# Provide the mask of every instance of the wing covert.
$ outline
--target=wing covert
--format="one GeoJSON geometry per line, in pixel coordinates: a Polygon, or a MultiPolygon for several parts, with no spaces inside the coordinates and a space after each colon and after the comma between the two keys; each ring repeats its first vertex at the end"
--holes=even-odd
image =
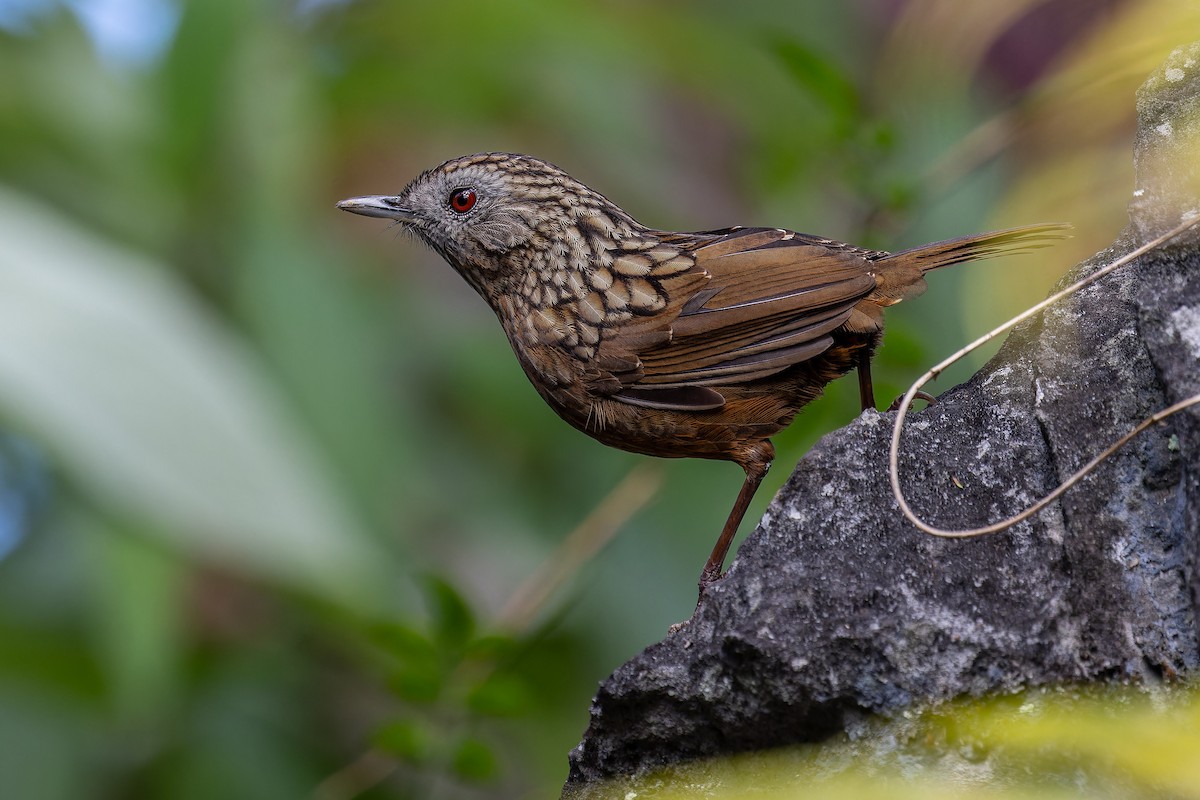
{"type": "Polygon", "coordinates": [[[664,278],[660,283],[668,298],[667,307],[653,317],[635,318],[610,330],[600,347],[601,353],[636,357],[638,367],[618,375],[623,388],[612,397],[635,405],[693,411],[715,408],[720,392],[712,388],[758,380],[820,355],[834,343],[830,334],[847,321],[857,303],[876,287],[869,262],[860,251],[832,249],[809,237],[778,229],[735,229],[692,251],[696,262],[689,271],[664,278]]]}

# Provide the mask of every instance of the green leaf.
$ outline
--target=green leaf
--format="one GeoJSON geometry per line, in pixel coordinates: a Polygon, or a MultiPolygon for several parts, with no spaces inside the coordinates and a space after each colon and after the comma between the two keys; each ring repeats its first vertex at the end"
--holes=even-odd
{"type": "Polygon", "coordinates": [[[426,661],[432,663],[437,660],[437,652],[434,644],[426,635],[415,628],[400,622],[390,621],[374,625],[368,634],[372,642],[396,658],[408,661],[426,661]]]}
{"type": "Polygon", "coordinates": [[[784,66],[796,84],[807,91],[829,110],[840,132],[847,135],[853,131],[853,122],[860,116],[861,102],[858,89],[837,66],[813,50],[793,40],[787,39],[776,39],[771,46],[772,51],[784,66]]]}
{"type": "Polygon", "coordinates": [[[445,681],[445,675],[441,667],[435,664],[407,664],[394,671],[388,681],[388,686],[398,698],[419,705],[430,705],[437,701],[441,694],[445,681]]]}
{"type": "Polygon", "coordinates": [[[99,655],[105,668],[114,706],[124,718],[143,724],[165,718],[177,711],[176,704],[182,681],[183,610],[186,573],[177,558],[137,536],[121,536],[115,531],[99,530],[89,540],[89,556],[95,563],[91,625],[97,641],[99,655]]]}
{"type": "Polygon", "coordinates": [[[515,717],[525,712],[530,706],[529,689],[519,676],[499,673],[493,675],[470,691],[467,698],[467,704],[471,711],[477,714],[496,717],[515,717]]]}
{"type": "Polygon", "coordinates": [[[433,635],[444,647],[461,648],[469,642],[475,630],[475,618],[466,601],[454,586],[445,579],[435,576],[429,576],[426,580],[426,586],[431,607],[433,635]]]}
{"type": "Polygon", "coordinates": [[[398,665],[390,672],[387,685],[398,698],[414,703],[425,705],[434,703],[440,696],[448,673],[458,659],[447,659],[436,643],[416,629],[399,622],[390,622],[375,626],[370,635],[372,642],[398,661],[398,665]]]}
{"type": "Polygon", "coordinates": [[[202,307],[166,268],[108,244],[23,197],[0,191],[0,378],[0,415],[45,445],[74,483],[102,506],[139,520],[178,548],[312,586],[347,601],[368,602],[367,588],[379,585],[377,567],[384,561],[374,553],[271,385],[265,382],[250,350],[202,307]]]}
{"type": "Polygon", "coordinates": [[[499,634],[487,634],[472,639],[467,646],[465,657],[480,661],[497,662],[510,657],[521,645],[511,636],[499,634]]]}
{"type": "Polygon", "coordinates": [[[420,764],[428,760],[433,749],[432,744],[433,738],[425,724],[415,719],[404,719],[391,722],[378,729],[372,738],[375,748],[409,763],[420,764]]]}
{"type": "Polygon", "coordinates": [[[452,767],[455,773],[465,780],[478,783],[489,781],[498,773],[498,765],[496,757],[491,747],[481,740],[469,737],[461,740],[455,748],[452,759],[452,767]]]}
{"type": "Polygon", "coordinates": [[[97,663],[93,653],[80,642],[78,636],[66,636],[52,631],[13,624],[8,619],[0,618],[0,686],[18,687],[25,693],[32,687],[39,693],[64,701],[63,705],[83,707],[99,705],[107,690],[101,665],[97,663]]]}

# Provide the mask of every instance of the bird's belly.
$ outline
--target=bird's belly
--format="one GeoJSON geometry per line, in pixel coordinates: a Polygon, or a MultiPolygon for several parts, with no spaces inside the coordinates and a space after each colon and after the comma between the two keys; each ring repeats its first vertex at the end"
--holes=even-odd
{"type": "Polygon", "coordinates": [[[513,347],[523,368],[540,395],[563,420],[602,443],[630,452],[662,457],[687,457],[734,460],[752,443],[764,441],[788,425],[801,408],[821,394],[826,384],[853,369],[860,349],[872,350],[877,335],[839,335],[837,343],[823,354],[773,376],[746,383],[712,387],[726,398],[725,406],[711,410],[684,411],[648,408],[627,403],[588,389],[589,379],[585,365],[560,351],[536,353],[519,346],[513,347]]]}
{"type": "Polygon", "coordinates": [[[786,426],[797,411],[773,393],[766,392],[731,398],[723,408],[709,411],[675,411],[634,406],[608,397],[586,397],[573,392],[543,392],[542,396],[560,417],[577,429],[607,445],[630,452],[661,457],[685,457],[732,460],[742,451],[747,443],[765,440],[786,426]]]}

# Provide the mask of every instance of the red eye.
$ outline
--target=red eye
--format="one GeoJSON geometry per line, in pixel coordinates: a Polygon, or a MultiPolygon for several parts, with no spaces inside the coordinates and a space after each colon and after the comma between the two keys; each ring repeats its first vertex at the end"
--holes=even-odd
{"type": "Polygon", "coordinates": [[[468,212],[473,208],[477,201],[477,196],[474,190],[466,188],[456,190],[450,195],[449,204],[453,211],[460,214],[468,212]]]}

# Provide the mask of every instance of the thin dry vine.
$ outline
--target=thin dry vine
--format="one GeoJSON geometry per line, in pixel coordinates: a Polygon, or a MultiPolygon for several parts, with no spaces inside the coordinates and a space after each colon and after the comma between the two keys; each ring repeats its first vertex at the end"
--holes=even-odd
{"type": "Polygon", "coordinates": [[[909,407],[921,388],[954,363],[1006,331],[1037,314],[1049,306],[1074,293],[1200,224],[1200,218],[1193,218],[1107,265],[1091,275],[1054,294],[989,332],[933,367],[913,384],[898,403],[899,410],[893,426],[889,458],[889,478],[893,494],[906,518],[921,531],[941,538],[969,538],[1003,531],[1033,516],[1059,497],[1141,432],[1180,411],[1200,403],[1200,394],[1189,397],[1150,416],[1099,454],[1055,489],[1022,511],[1001,521],[977,528],[950,530],[936,527],[925,522],[912,510],[904,496],[899,477],[899,450],[902,431],[909,407]]]}

